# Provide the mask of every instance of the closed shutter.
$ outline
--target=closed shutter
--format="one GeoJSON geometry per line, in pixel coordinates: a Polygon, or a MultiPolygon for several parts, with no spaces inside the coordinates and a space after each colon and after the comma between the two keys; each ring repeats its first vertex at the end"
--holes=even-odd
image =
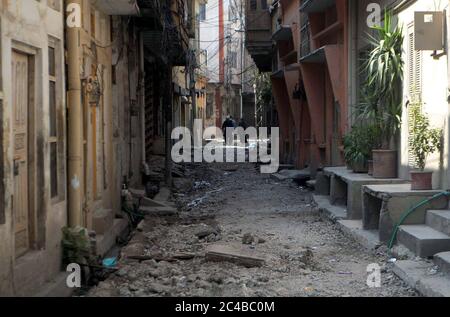
{"type": "Polygon", "coordinates": [[[408,111],[408,141],[409,149],[408,162],[410,167],[414,168],[416,167],[415,160],[415,155],[411,152],[412,128],[413,120],[412,115],[413,111],[412,110],[416,107],[421,107],[422,103],[422,52],[414,49],[415,45],[414,36],[414,25],[410,25],[408,29],[408,50],[407,55],[408,83],[409,102],[408,111]]]}

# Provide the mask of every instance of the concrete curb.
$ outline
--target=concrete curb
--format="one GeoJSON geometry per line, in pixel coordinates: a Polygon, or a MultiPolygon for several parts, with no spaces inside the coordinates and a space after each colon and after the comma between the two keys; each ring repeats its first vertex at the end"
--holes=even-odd
{"type": "MultiPolygon", "coordinates": [[[[425,297],[450,297],[450,276],[440,273],[432,275],[428,273],[435,265],[424,260],[403,260],[401,261],[396,261],[393,267],[393,273],[415,290],[425,297]]],[[[331,205],[327,196],[313,195],[313,199],[317,205],[321,215],[336,224],[340,231],[346,236],[355,241],[366,249],[372,251],[376,249],[382,245],[375,230],[371,231],[362,229],[362,220],[346,220],[346,211],[344,207],[335,206],[331,205]]]]}
{"type": "Polygon", "coordinates": [[[406,260],[402,261],[398,261],[394,264],[393,269],[394,274],[395,274],[404,281],[411,287],[415,289],[421,294],[426,297],[450,297],[450,278],[442,273],[438,273],[431,275],[428,272],[433,269],[434,265],[423,260],[406,260]]]}

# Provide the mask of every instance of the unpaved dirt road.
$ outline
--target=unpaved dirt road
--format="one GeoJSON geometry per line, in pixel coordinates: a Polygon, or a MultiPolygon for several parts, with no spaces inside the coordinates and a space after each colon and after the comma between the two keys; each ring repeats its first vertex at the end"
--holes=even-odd
{"type": "Polygon", "coordinates": [[[313,296],[418,296],[390,272],[387,255],[380,248],[375,255],[364,249],[343,235],[334,224],[320,217],[314,208],[310,192],[294,183],[273,181],[268,175],[263,175],[251,164],[237,166],[229,165],[198,165],[190,169],[188,178],[195,185],[190,191],[173,195],[180,212],[178,216],[156,217],[147,217],[142,227],[135,232],[129,245],[122,250],[123,257],[120,261],[120,269],[89,292],[89,296],[313,296]],[[264,267],[248,268],[228,262],[208,262],[205,258],[205,248],[217,244],[231,246],[256,253],[266,259],[264,267]],[[380,264],[382,285],[378,288],[368,288],[367,283],[367,266],[373,263],[380,264]],[[153,259],[144,261],[125,259],[132,252],[142,253],[153,259]],[[181,253],[187,258],[174,260],[171,256],[181,253]]]}

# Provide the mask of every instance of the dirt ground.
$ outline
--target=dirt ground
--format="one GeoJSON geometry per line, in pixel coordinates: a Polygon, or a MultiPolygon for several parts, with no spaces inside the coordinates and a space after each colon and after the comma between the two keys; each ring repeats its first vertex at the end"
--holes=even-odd
{"type": "Polygon", "coordinates": [[[148,217],[133,235],[130,244],[122,250],[120,269],[89,292],[89,296],[263,296],[376,296],[417,296],[414,290],[408,287],[391,272],[388,262],[388,257],[381,247],[375,254],[367,251],[341,233],[334,224],[320,217],[314,205],[309,191],[293,182],[277,182],[266,175],[260,174],[253,164],[223,165],[196,165],[188,169],[188,182],[183,181],[178,194],[174,194],[173,199],[180,211],[178,216],[148,217]],[[205,257],[206,248],[215,244],[228,245],[258,254],[266,260],[265,266],[250,268],[228,262],[208,262],[205,257]],[[367,266],[373,263],[381,265],[381,288],[368,288],[367,283],[367,266]],[[153,259],[140,261],[125,258],[133,252],[142,253],[153,259]],[[174,254],[179,255],[177,260],[172,258],[174,254]]]}

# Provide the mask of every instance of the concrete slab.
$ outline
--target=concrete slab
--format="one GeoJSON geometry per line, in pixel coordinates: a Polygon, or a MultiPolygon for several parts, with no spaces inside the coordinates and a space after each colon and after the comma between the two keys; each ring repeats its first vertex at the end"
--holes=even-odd
{"type": "Polygon", "coordinates": [[[442,192],[441,190],[433,190],[415,191],[411,190],[411,186],[408,182],[403,184],[396,184],[374,185],[367,185],[367,189],[382,197],[385,195],[389,195],[401,197],[407,197],[412,195],[416,196],[431,197],[442,192]]]}
{"type": "Polygon", "coordinates": [[[345,207],[339,206],[335,206],[330,203],[330,197],[328,196],[313,195],[314,200],[318,206],[320,213],[325,214],[325,216],[334,222],[335,222],[342,219],[346,219],[347,216],[347,212],[345,207]]]}
{"type": "Polygon", "coordinates": [[[291,164],[280,164],[279,167],[278,171],[287,170],[291,170],[295,168],[295,166],[291,164]]]}
{"type": "Polygon", "coordinates": [[[404,245],[418,256],[423,257],[428,257],[433,256],[438,253],[446,251],[450,251],[450,237],[425,225],[408,225],[400,227],[397,238],[398,238],[398,242],[404,245]]]}
{"type": "Polygon", "coordinates": [[[169,206],[161,207],[157,207],[141,206],[138,210],[148,216],[171,216],[176,215],[178,214],[178,210],[174,208],[169,206]]]}
{"type": "Polygon", "coordinates": [[[448,275],[442,274],[437,274],[431,275],[428,273],[434,264],[421,261],[403,260],[405,261],[397,261],[393,267],[393,272],[411,287],[417,290],[422,296],[429,297],[450,297],[450,279],[448,275]]]}
{"type": "Polygon", "coordinates": [[[341,230],[348,236],[352,238],[366,249],[373,250],[377,249],[382,243],[380,241],[378,235],[379,235],[377,230],[363,230],[362,220],[339,220],[337,223],[341,230]]]}
{"type": "Polygon", "coordinates": [[[316,182],[316,180],[310,180],[306,182],[306,185],[309,189],[314,190],[315,190],[316,182]]]}
{"type": "MultiPolygon", "coordinates": [[[[424,201],[442,192],[440,191],[412,191],[409,184],[390,184],[386,185],[364,185],[362,190],[363,206],[363,219],[364,229],[378,229],[380,233],[380,240],[384,242],[389,241],[395,225],[399,222],[405,212],[418,205],[424,201]]],[[[427,210],[433,209],[438,210],[447,208],[448,204],[448,197],[442,196],[416,209],[404,222],[405,225],[416,225],[425,224],[426,218],[427,210]]]]}
{"type": "Polygon", "coordinates": [[[141,200],[141,205],[139,206],[148,207],[166,207],[169,205],[167,205],[161,201],[158,201],[145,197],[141,200]]]}
{"type": "Polygon", "coordinates": [[[437,275],[439,276],[427,276],[419,280],[418,286],[417,288],[419,292],[425,296],[430,297],[450,297],[450,278],[447,276],[443,276],[437,275]]]}
{"type": "Polygon", "coordinates": [[[141,189],[129,188],[129,191],[132,195],[134,197],[140,199],[138,198],[142,198],[146,197],[146,193],[144,189],[141,189]]]}
{"type": "Polygon", "coordinates": [[[107,232],[106,234],[102,235],[97,235],[96,240],[96,251],[97,255],[103,256],[108,253],[108,252],[116,243],[116,239],[123,234],[129,229],[128,225],[128,221],[124,219],[114,219],[114,223],[112,229],[107,232]]]}
{"type": "Polygon", "coordinates": [[[98,209],[93,212],[92,222],[93,230],[99,235],[105,234],[113,225],[114,219],[114,215],[112,210],[104,209],[98,209]]]}
{"type": "Polygon", "coordinates": [[[233,263],[244,266],[249,268],[254,267],[260,267],[264,265],[265,261],[264,257],[256,252],[253,252],[247,249],[234,247],[225,245],[212,245],[207,248],[206,255],[206,261],[220,262],[224,261],[233,263]]]}
{"type": "Polygon", "coordinates": [[[439,253],[434,256],[434,262],[439,268],[441,272],[445,273],[450,275],[450,252],[441,252],[443,253],[439,253]]]}
{"type": "Polygon", "coordinates": [[[434,229],[443,233],[450,236],[450,210],[430,210],[427,212],[426,219],[426,224],[434,229]]]}
{"type": "Polygon", "coordinates": [[[74,291],[74,289],[67,287],[66,280],[70,272],[60,272],[59,274],[45,284],[38,293],[34,294],[33,297],[71,297],[74,291]]]}
{"type": "Polygon", "coordinates": [[[162,187],[159,192],[154,198],[155,201],[162,202],[168,201],[170,197],[171,193],[170,189],[166,187],[162,187]]]}
{"type": "Polygon", "coordinates": [[[395,274],[412,288],[417,289],[418,281],[425,275],[426,271],[432,267],[432,264],[421,261],[405,260],[400,260],[395,262],[392,269],[395,274]]]}
{"type": "Polygon", "coordinates": [[[309,169],[299,170],[289,170],[287,169],[271,175],[271,177],[277,180],[284,181],[284,180],[288,180],[305,181],[310,179],[311,178],[311,174],[309,169]]]}
{"type": "Polygon", "coordinates": [[[318,172],[316,176],[315,193],[317,195],[325,196],[329,196],[330,194],[330,177],[325,175],[323,172],[318,172]]]}
{"type": "Polygon", "coordinates": [[[406,183],[406,181],[398,178],[394,179],[377,179],[367,174],[363,174],[355,173],[345,167],[324,168],[324,174],[330,178],[330,190],[331,200],[333,204],[341,204],[347,206],[347,213],[348,219],[362,219],[363,208],[362,197],[362,186],[376,184],[399,184],[406,183]]]}

